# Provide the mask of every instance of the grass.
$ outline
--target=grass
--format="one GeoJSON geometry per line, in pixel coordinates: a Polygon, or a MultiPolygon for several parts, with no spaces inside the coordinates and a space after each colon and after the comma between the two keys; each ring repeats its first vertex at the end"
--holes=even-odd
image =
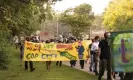
{"type": "Polygon", "coordinates": [[[34,62],[34,67],[37,69],[33,72],[30,72],[30,70],[26,71],[24,71],[24,65],[20,67],[19,51],[18,50],[14,50],[14,48],[12,52],[14,52],[10,54],[12,54],[12,62],[9,67],[9,70],[1,71],[0,72],[0,80],[97,80],[97,77],[95,76],[82,71],[69,67],[64,65],[61,67],[55,65],[55,62],[52,62],[51,68],[48,72],[48,70],[46,70],[46,66],[45,62],[34,62]]]}

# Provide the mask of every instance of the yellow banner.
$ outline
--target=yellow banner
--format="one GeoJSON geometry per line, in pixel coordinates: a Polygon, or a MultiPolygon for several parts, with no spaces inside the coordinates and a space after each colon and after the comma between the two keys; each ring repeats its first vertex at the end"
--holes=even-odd
{"type": "Polygon", "coordinates": [[[87,40],[86,41],[74,42],[76,43],[69,44],[65,44],[55,43],[57,44],[52,43],[46,44],[48,43],[36,43],[25,41],[24,50],[24,61],[67,61],[74,60],[85,59],[89,56],[88,49],[88,45],[92,42],[87,40]]]}

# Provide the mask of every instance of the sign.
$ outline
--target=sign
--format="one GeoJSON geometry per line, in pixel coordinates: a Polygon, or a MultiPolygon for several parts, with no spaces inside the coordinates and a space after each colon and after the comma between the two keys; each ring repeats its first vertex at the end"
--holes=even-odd
{"type": "Polygon", "coordinates": [[[111,51],[112,56],[113,70],[117,72],[133,72],[133,67],[132,69],[133,65],[133,32],[131,31],[127,32],[112,32],[111,35],[111,46],[112,44],[111,49],[112,53],[111,51]]]}
{"type": "Polygon", "coordinates": [[[68,61],[73,60],[86,59],[88,55],[89,55],[87,49],[88,51],[88,44],[90,44],[86,42],[91,42],[89,41],[83,41],[77,42],[70,44],[61,44],[57,43],[59,44],[49,43],[50,44],[44,43],[36,43],[25,41],[24,56],[24,61],[68,61]]]}

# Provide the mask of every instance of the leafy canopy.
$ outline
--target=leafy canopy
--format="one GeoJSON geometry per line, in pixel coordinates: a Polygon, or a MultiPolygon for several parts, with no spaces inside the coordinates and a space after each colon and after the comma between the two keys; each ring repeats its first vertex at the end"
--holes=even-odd
{"type": "Polygon", "coordinates": [[[90,25],[91,27],[92,21],[93,23],[94,16],[91,11],[92,11],[91,5],[87,4],[82,4],[74,8],[70,8],[68,9],[63,13],[61,15],[60,21],[64,23],[69,24],[71,26],[71,30],[72,32],[75,36],[79,36],[80,34],[81,33],[85,31],[83,30],[86,30],[90,25]]]}
{"type": "Polygon", "coordinates": [[[133,1],[131,0],[113,0],[113,2],[112,0],[106,9],[104,15],[104,19],[103,23],[106,29],[111,31],[115,31],[122,30],[120,31],[133,29],[133,1]]]}

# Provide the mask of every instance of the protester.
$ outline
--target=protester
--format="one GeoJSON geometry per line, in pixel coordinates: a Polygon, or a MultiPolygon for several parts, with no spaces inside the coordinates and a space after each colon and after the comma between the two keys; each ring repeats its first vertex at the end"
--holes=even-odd
{"type": "MultiPolygon", "coordinates": [[[[61,68],[62,64],[62,61],[57,61],[56,64],[57,67],[58,65],[59,63],[61,68]]],[[[62,43],[64,41],[58,40],[58,43],[62,43]]]]}
{"type": "Polygon", "coordinates": [[[20,50],[20,66],[22,66],[22,62],[24,53],[24,42],[20,42],[19,44],[20,50]]]}
{"type": "MultiPolygon", "coordinates": [[[[25,61],[25,70],[28,70],[28,62],[29,62],[30,68],[30,70],[31,72],[35,70],[35,68],[33,68],[33,62],[32,61],[25,61]]],[[[25,39],[28,41],[33,41],[34,40],[33,36],[32,38],[28,37],[25,39]]]]}
{"type": "Polygon", "coordinates": [[[93,71],[94,69],[94,64],[93,57],[94,59],[93,55],[93,51],[91,49],[92,44],[94,43],[94,39],[92,39],[92,43],[89,45],[90,55],[91,60],[90,61],[90,67],[89,68],[91,72],[93,67],[93,71]]]}
{"type": "MultiPolygon", "coordinates": [[[[76,61],[74,60],[70,60],[70,64],[72,68],[73,67],[76,65],[76,61]]],[[[69,37],[67,43],[71,43],[75,42],[73,37],[69,37]]]]}
{"type": "Polygon", "coordinates": [[[98,75],[97,67],[98,59],[98,50],[99,40],[99,36],[97,36],[96,35],[95,40],[92,44],[91,49],[93,56],[94,67],[94,71],[92,72],[95,72],[95,75],[98,75]]]}
{"type": "Polygon", "coordinates": [[[18,36],[15,36],[13,40],[15,45],[16,49],[18,48],[19,40],[18,36]]]}
{"type": "Polygon", "coordinates": [[[80,59],[80,63],[81,69],[84,69],[84,62],[83,55],[84,57],[83,51],[84,53],[85,49],[82,44],[82,43],[81,39],[79,42],[78,40],[78,45],[77,49],[79,58],[80,59]]]}
{"type": "MultiPolygon", "coordinates": [[[[51,62],[52,61],[46,61],[46,66],[47,70],[50,70],[51,62]]],[[[50,40],[46,40],[46,43],[50,43],[50,40]]]]}
{"type": "Polygon", "coordinates": [[[99,42],[99,46],[98,53],[100,59],[99,72],[98,80],[101,80],[103,75],[107,65],[107,80],[112,80],[111,77],[111,58],[110,45],[110,38],[109,40],[110,36],[110,34],[111,33],[107,32],[105,33],[104,34],[104,39],[99,42]]]}

